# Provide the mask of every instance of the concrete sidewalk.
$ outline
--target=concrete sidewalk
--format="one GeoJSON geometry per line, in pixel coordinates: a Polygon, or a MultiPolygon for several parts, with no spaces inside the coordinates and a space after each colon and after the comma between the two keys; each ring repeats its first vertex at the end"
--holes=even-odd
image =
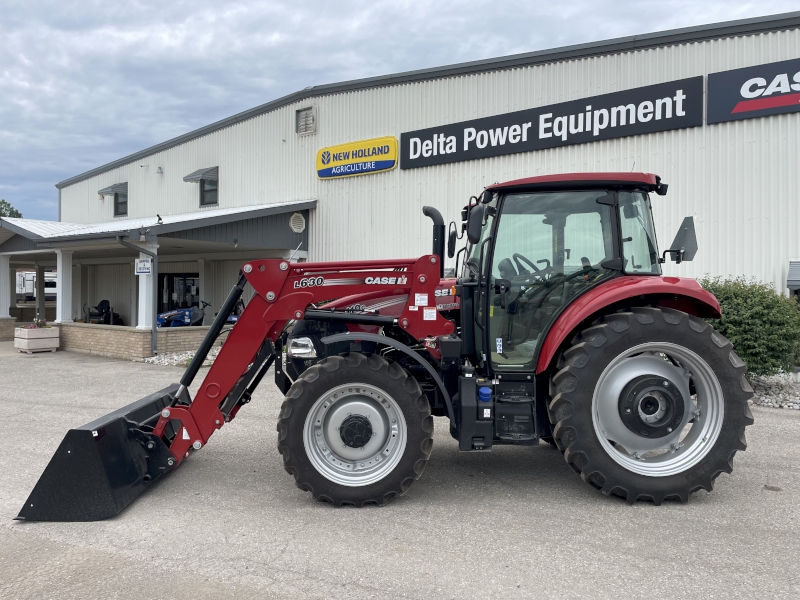
{"type": "Polygon", "coordinates": [[[7,341],[0,341],[0,358],[6,357],[17,356],[21,354],[14,348],[14,340],[9,340],[7,341]]]}
{"type": "Polygon", "coordinates": [[[797,558],[800,553],[800,412],[754,407],[755,425],[748,429],[749,450],[736,456],[733,475],[720,475],[714,493],[697,492],[689,504],[632,505],[601,495],[574,474],[557,451],[548,447],[498,447],[488,454],[460,454],[444,420],[437,419],[433,456],[423,476],[406,495],[383,508],[337,509],[312,501],[284,470],[276,446],[275,424],[282,398],[267,377],[251,403],[173,474],[163,479],[117,517],[96,523],[28,523],[12,521],[69,427],[78,426],[179,379],[182,370],[60,352],[53,354],[0,356],[0,564],[0,597],[5,598],[333,598],[711,598],[800,598],[797,558]]]}

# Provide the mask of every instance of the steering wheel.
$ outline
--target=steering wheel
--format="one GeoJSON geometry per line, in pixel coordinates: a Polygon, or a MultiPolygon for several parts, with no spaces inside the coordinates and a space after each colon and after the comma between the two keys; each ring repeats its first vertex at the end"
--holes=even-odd
{"type": "Polygon", "coordinates": [[[522,260],[534,269],[533,275],[544,281],[549,268],[549,260],[548,265],[545,269],[541,269],[538,267],[530,260],[526,257],[518,253],[515,253],[511,256],[520,268],[521,266],[518,261],[522,260]]]}

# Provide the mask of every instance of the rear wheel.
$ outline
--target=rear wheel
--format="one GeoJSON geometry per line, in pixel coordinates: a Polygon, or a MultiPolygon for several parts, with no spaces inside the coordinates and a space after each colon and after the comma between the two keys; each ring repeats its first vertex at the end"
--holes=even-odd
{"type": "Polygon", "coordinates": [[[702,320],[671,309],[639,308],[607,316],[579,334],[559,360],[559,371],[552,377],[549,412],[555,440],[570,465],[588,482],[606,494],[613,494],[634,502],[639,499],[660,503],[666,499],[687,501],[690,494],[702,488],[711,492],[715,478],[722,472],[731,473],[734,453],[746,448],[744,428],[753,422],[747,402],[753,393],[744,376],[747,367],[733,351],[731,343],[702,320]]]}
{"type": "Polygon", "coordinates": [[[278,422],[279,446],[287,472],[294,475],[298,487],[311,492],[314,498],[340,505],[384,504],[407,491],[411,484],[422,474],[432,448],[433,421],[429,404],[416,380],[397,364],[388,362],[379,355],[352,354],[330,357],[303,372],[287,393],[278,422]]]}

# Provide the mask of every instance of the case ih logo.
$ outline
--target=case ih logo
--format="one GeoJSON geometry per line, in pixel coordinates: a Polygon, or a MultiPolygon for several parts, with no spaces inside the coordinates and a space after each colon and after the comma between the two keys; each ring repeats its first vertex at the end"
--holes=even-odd
{"type": "Polygon", "coordinates": [[[800,111],[800,59],[793,60],[710,74],[708,78],[708,101],[707,122],[710,124],[800,111]]]}

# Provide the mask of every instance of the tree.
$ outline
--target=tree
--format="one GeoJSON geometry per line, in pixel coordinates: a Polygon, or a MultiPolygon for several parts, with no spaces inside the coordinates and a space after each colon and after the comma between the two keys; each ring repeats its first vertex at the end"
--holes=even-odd
{"type": "Polygon", "coordinates": [[[3,199],[0,199],[0,217],[22,218],[22,214],[11,205],[10,203],[3,199]]]}

